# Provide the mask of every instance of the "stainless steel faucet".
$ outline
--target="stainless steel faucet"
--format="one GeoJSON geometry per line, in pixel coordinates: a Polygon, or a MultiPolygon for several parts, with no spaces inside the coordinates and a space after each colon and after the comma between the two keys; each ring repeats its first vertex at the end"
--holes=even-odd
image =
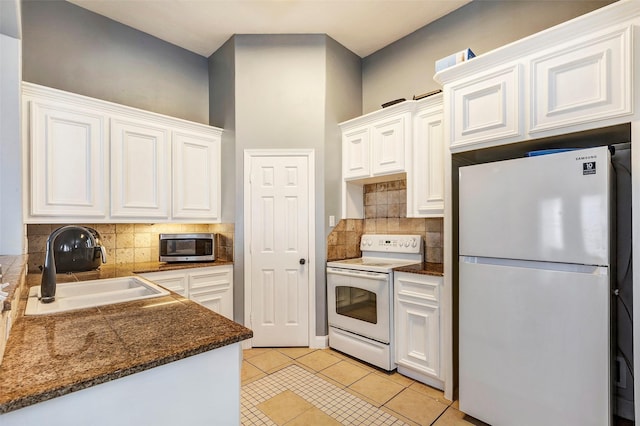
{"type": "MultiPolygon", "coordinates": [[[[74,229],[84,231],[86,232],[94,246],[97,244],[92,233],[85,227],[74,225],[68,225],[59,228],[52,232],[48,238],[46,244],[46,250],[44,263],[42,272],[41,287],[41,294],[40,301],[43,303],[50,303],[55,300],[56,286],[56,269],[54,255],[54,246],[56,238],[64,231],[74,229]]],[[[105,254],[103,250],[103,261],[104,259],[105,254]]]]}

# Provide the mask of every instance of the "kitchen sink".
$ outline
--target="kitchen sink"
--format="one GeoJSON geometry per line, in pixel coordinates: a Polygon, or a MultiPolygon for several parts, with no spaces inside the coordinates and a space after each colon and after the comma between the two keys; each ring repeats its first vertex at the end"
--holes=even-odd
{"type": "Polygon", "coordinates": [[[141,277],[131,276],[119,278],[102,279],[69,283],[62,283],[57,285],[55,301],[48,303],[43,303],[39,301],[40,286],[31,286],[26,308],[25,315],[39,315],[56,313],[79,309],[158,297],[168,295],[169,291],[141,277]]]}

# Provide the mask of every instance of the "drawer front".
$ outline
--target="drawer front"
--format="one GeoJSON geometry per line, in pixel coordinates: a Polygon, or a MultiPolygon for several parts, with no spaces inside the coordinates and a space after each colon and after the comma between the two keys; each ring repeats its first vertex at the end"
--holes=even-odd
{"type": "Polygon", "coordinates": [[[482,142],[516,137],[522,135],[522,78],[521,65],[515,64],[510,66],[462,83],[454,85],[450,88],[451,116],[452,123],[451,130],[451,147],[462,147],[482,142]]]}
{"type": "Polygon", "coordinates": [[[188,296],[187,291],[187,275],[183,272],[178,272],[174,273],[170,272],[158,272],[156,273],[149,273],[139,274],[143,277],[167,289],[186,297],[188,296]]]}
{"type": "Polygon", "coordinates": [[[531,60],[531,80],[532,88],[530,133],[576,124],[614,117],[631,113],[632,92],[631,87],[631,26],[594,37],[588,38],[537,57],[531,60]]]}
{"type": "Polygon", "coordinates": [[[407,273],[395,272],[395,291],[398,299],[412,299],[423,303],[426,302],[438,303],[440,298],[440,287],[442,283],[442,278],[433,276],[407,273]]]}

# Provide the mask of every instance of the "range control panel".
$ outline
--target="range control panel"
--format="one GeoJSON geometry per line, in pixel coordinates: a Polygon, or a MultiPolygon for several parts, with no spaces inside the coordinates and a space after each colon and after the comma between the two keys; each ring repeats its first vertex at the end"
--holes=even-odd
{"type": "Polygon", "coordinates": [[[422,236],[418,235],[404,235],[370,234],[362,235],[360,247],[361,251],[404,253],[422,253],[423,249],[422,236]]]}

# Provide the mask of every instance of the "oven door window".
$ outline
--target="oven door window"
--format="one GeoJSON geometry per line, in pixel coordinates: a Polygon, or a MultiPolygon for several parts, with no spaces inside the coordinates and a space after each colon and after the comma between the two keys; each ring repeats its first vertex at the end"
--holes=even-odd
{"type": "Polygon", "coordinates": [[[375,293],[368,291],[364,289],[346,286],[338,286],[335,288],[336,304],[336,311],[338,314],[374,324],[378,323],[377,312],[377,298],[375,293]]]}

